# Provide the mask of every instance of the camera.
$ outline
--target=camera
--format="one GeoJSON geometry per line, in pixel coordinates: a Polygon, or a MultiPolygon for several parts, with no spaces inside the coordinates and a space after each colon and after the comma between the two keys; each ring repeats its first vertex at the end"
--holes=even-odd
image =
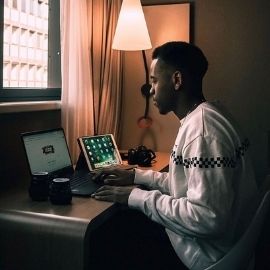
{"type": "Polygon", "coordinates": [[[138,165],[144,167],[150,167],[152,163],[152,162],[156,156],[153,150],[149,149],[147,149],[147,147],[143,145],[141,145],[136,148],[132,148],[128,150],[128,164],[133,165],[137,164],[138,165]]]}

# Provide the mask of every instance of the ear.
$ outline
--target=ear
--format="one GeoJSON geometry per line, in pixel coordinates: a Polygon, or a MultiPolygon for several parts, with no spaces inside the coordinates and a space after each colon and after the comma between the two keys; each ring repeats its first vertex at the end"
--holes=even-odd
{"type": "Polygon", "coordinates": [[[182,75],[180,71],[175,71],[173,75],[173,79],[174,85],[175,90],[179,90],[182,84],[182,75]]]}

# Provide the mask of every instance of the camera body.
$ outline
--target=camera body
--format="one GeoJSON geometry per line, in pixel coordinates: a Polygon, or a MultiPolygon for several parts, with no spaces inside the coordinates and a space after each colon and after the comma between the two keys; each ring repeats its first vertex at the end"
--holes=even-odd
{"type": "Polygon", "coordinates": [[[156,156],[153,150],[149,149],[146,147],[142,145],[135,148],[129,149],[128,152],[128,164],[133,165],[137,164],[138,165],[142,167],[150,167],[152,163],[153,160],[156,156]]]}

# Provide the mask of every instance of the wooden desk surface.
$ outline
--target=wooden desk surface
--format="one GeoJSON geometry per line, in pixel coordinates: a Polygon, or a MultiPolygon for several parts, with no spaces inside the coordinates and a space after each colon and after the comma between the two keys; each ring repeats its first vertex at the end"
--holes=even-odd
{"type": "MultiPolygon", "coordinates": [[[[26,189],[14,190],[10,190],[0,195],[0,209],[23,211],[53,215],[56,215],[81,219],[85,219],[89,222],[99,215],[108,208],[112,206],[112,203],[108,202],[97,201],[94,199],[87,197],[83,197],[73,196],[71,205],[52,205],[50,201],[46,201],[40,202],[32,201],[28,194],[27,187],[26,189]]],[[[161,171],[163,169],[168,165],[169,159],[169,153],[157,152],[156,155],[156,162],[153,162],[152,167],[138,167],[141,169],[147,170],[149,169],[157,171],[161,171]]]]}
{"type": "Polygon", "coordinates": [[[28,194],[28,190],[22,190],[7,194],[3,194],[0,199],[0,209],[29,212],[36,213],[52,215],[56,215],[75,218],[87,220],[89,222],[105,210],[113,204],[108,202],[97,201],[91,198],[79,197],[73,196],[72,201],[70,205],[55,205],[51,204],[49,200],[45,201],[32,201],[28,194]]]}
{"type": "MultiPolygon", "coordinates": [[[[76,270],[85,269],[87,255],[87,250],[85,246],[86,236],[93,230],[120,209],[119,205],[107,202],[97,201],[91,198],[79,197],[73,196],[71,205],[52,205],[50,201],[36,202],[32,201],[29,197],[27,188],[18,190],[11,190],[0,194],[0,269],[20,269],[37,270],[48,269],[52,270],[71,269],[76,265],[76,270]],[[43,258],[41,264],[38,258],[43,258]],[[16,259],[13,258],[16,253],[16,259]]],[[[152,167],[146,167],[141,169],[150,169],[160,171],[168,165],[169,157],[168,153],[156,152],[157,157],[155,162],[152,167]]]]}

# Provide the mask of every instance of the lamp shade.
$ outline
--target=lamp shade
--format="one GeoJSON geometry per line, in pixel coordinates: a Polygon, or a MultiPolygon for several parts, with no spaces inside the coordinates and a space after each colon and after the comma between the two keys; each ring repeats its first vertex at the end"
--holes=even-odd
{"type": "Polygon", "coordinates": [[[143,11],[140,0],[123,0],[119,16],[115,33],[112,46],[113,49],[129,51],[143,50],[152,48],[152,47],[147,27],[143,11]]]}

